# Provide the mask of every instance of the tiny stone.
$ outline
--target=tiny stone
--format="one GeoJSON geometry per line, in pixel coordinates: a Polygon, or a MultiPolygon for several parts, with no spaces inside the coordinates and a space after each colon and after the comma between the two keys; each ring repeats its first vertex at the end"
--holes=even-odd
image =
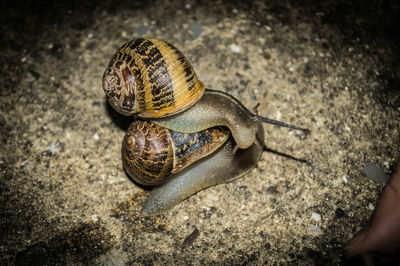
{"type": "Polygon", "coordinates": [[[144,26],[139,26],[136,30],[136,34],[139,35],[144,35],[149,31],[150,27],[146,25],[142,25],[144,26]]]}
{"type": "Polygon", "coordinates": [[[27,61],[27,58],[26,57],[22,57],[21,60],[22,64],[23,63],[27,61]]]}
{"type": "Polygon", "coordinates": [[[93,137],[95,140],[99,140],[99,135],[97,133],[93,135],[93,137]]]}
{"type": "Polygon", "coordinates": [[[235,44],[231,44],[230,47],[231,51],[235,53],[239,53],[241,50],[241,48],[237,45],[235,44]]]}
{"type": "Polygon", "coordinates": [[[53,48],[54,46],[53,42],[52,44],[51,42],[49,45],[48,43],[47,49],[49,49],[49,50],[53,48]]]}
{"type": "Polygon", "coordinates": [[[189,220],[189,217],[188,216],[184,216],[183,218],[185,221],[189,220]]]}
{"type": "Polygon", "coordinates": [[[65,136],[68,140],[71,136],[71,134],[67,131],[65,135],[65,136]]]}
{"type": "Polygon", "coordinates": [[[91,33],[89,33],[88,36],[89,39],[93,37],[93,34],[91,33]]]}
{"type": "Polygon", "coordinates": [[[371,203],[369,203],[368,207],[370,210],[374,210],[375,208],[373,204],[371,203]]]}
{"type": "Polygon", "coordinates": [[[389,162],[387,161],[385,162],[384,163],[385,168],[389,169],[389,162]]]}
{"type": "Polygon", "coordinates": [[[351,129],[346,123],[345,125],[345,130],[349,132],[351,131],[351,129]]]}
{"type": "Polygon", "coordinates": [[[106,176],[104,173],[102,174],[101,175],[102,180],[104,180],[106,176]]]}
{"type": "Polygon", "coordinates": [[[265,27],[267,31],[271,31],[272,30],[271,27],[267,26],[265,26],[265,27]]]}
{"type": "Polygon", "coordinates": [[[318,222],[322,221],[321,220],[321,215],[318,213],[313,212],[312,215],[312,219],[318,222]]]}
{"type": "Polygon", "coordinates": [[[60,149],[60,145],[57,141],[56,143],[50,143],[47,147],[48,150],[53,154],[57,153],[60,149]]]}
{"type": "Polygon", "coordinates": [[[199,38],[201,35],[203,30],[202,25],[197,22],[193,21],[195,22],[190,23],[190,26],[192,33],[194,37],[195,38],[199,38]]]}
{"type": "Polygon", "coordinates": [[[211,194],[207,195],[207,198],[214,201],[219,200],[217,199],[219,198],[214,195],[211,194]]]}
{"type": "Polygon", "coordinates": [[[348,181],[348,180],[346,176],[343,176],[343,180],[345,184],[346,183],[347,185],[348,181]]]}
{"type": "Polygon", "coordinates": [[[191,7],[191,5],[190,4],[186,4],[185,7],[186,9],[190,9],[191,7]]]}
{"type": "Polygon", "coordinates": [[[127,36],[127,32],[123,31],[122,30],[121,36],[122,38],[126,38],[127,36]]]}
{"type": "Polygon", "coordinates": [[[309,228],[309,232],[314,236],[319,236],[323,234],[322,230],[317,226],[313,225],[310,225],[309,228]]]}
{"type": "Polygon", "coordinates": [[[384,173],[380,167],[370,162],[366,162],[363,169],[364,174],[370,179],[377,183],[384,184],[389,180],[389,176],[384,173]]]}
{"type": "Polygon", "coordinates": [[[276,119],[279,120],[281,119],[281,114],[280,110],[277,110],[276,119]]]}
{"type": "Polygon", "coordinates": [[[380,84],[378,82],[374,81],[370,83],[370,88],[373,88],[378,86],[380,84]]]}
{"type": "Polygon", "coordinates": [[[98,219],[97,215],[95,214],[91,216],[92,221],[96,222],[98,219]]]}
{"type": "Polygon", "coordinates": [[[27,159],[21,163],[21,166],[31,165],[33,163],[28,159],[27,159]]]}

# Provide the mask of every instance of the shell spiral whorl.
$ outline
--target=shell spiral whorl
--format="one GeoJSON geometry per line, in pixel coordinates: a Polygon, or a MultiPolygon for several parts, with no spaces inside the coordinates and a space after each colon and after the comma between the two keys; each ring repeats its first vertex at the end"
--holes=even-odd
{"type": "Polygon", "coordinates": [[[165,177],[172,171],[173,163],[171,140],[170,134],[168,130],[150,122],[144,121],[135,121],[130,126],[123,140],[122,151],[122,156],[125,169],[129,170],[131,176],[139,183],[145,185],[153,185],[162,183],[165,177]]]}
{"type": "Polygon", "coordinates": [[[103,88],[106,95],[107,99],[114,109],[124,115],[136,115],[140,117],[153,118],[169,116],[183,111],[195,104],[202,96],[205,90],[203,83],[199,81],[190,63],[182,53],[172,45],[162,40],[150,38],[137,38],[125,44],[115,53],[103,75],[103,88]]]}

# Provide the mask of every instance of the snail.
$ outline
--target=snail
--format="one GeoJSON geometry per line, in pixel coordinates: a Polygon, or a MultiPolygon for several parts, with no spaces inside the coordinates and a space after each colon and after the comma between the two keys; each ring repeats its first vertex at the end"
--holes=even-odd
{"type": "Polygon", "coordinates": [[[203,83],[199,81],[191,65],[184,55],[172,45],[159,39],[147,38],[137,38],[123,45],[113,56],[103,76],[103,88],[108,101],[115,110],[124,115],[134,115],[145,118],[154,118],[170,116],[183,111],[194,105],[202,96],[205,90],[203,83]]]}
{"type": "Polygon", "coordinates": [[[144,216],[159,214],[167,211],[189,196],[207,187],[239,178],[256,166],[264,147],[264,131],[261,123],[267,123],[298,130],[308,134],[310,130],[253,114],[238,100],[228,93],[206,89],[202,82],[198,80],[192,66],[180,51],[170,44],[161,40],[150,38],[138,38],[123,45],[113,56],[103,76],[103,87],[107,100],[115,110],[123,115],[140,118],[131,124],[123,140],[121,149],[124,169],[138,183],[148,186],[155,186],[145,203],[141,212],[144,216]]]}
{"type": "Polygon", "coordinates": [[[248,148],[233,152],[236,145],[228,130],[220,127],[207,129],[194,133],[179,133],[162,127],[150,121],[137,120],[131,124],[124,138],[122,146],[122,156],[124,168],[136,182],[146,185],[158,185],[152,190],[141,211],[141,216],[150,216],[164,213],[188,197],[201,190],[218,184],[231,181],[241,177],[255,167],[260,157],[264,147],[264,131],[259,121],[256,126],[256,138],[253,144],[248,148]]]}
{"type": "Polygon", "coordinates": [[[122,149],[122,155],[124,167],[130,176],[137,182],[143,185],[150,186],[164,183],[171,174],[181,171],[194,162],[212,153],[224,144],[228,139],[230,132],[222,127],[212,128],[189,134],[173,131],[156,124],[148,121],[137,120],[131,123],[123,140],[122,149]]]}
{"type": "Polygon", "coordinates": [[[150,119],[162,126],[182,133],[194,133],[212,127],[221,125],[226,126],[230,129],[237,144],[235,150],[238,148],[245,149],[251,146],[255,138],[256,122],[269,123],[302,131],[307,134],[309,130],[253,114],[236,99],[227,93],[206,89],[201,81],[199,81],[190,63],[180,51],[169,43],[158,39],[148,38],[137,38],[123,45],[113,56],[103,76],[103,88],[109,103],[116,111],[124,115],[133,116],[150,119]]]}

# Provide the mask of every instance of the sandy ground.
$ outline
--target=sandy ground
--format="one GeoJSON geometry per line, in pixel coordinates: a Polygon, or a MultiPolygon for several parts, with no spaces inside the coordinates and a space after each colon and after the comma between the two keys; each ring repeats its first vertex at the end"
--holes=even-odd
{"type": "Polygon", "coordinates": [[[246,4],[226,1],[210,2],[178,2],[173,5],[162,2],[104,3],[100,5],[83,1],[63,5],[42,1],[11,2],[2,6],[1,27],[0,125],[1,135],[0,170],[1,175],[0,264],[95,264],[112,265],[135,264],[275,264],[342,263],[342,246],[368,221],[383,186],[367,178],[362,171],[365,163],[371,162],[390,175],[399,152],[400,134],[400,78],[398,40],[394,39],[399,7],[394,4],[387,6],[372,0],[360,5],[346,1],[307,1],[299,4],[295,1],[253,1],[246,4]],[[312,129],[312,134],[305,139],[298,133],[265,124],[265,140],[268,147],[291,155],[309,159],[311,166],[265,151],[256,168],[239,180],[204,190],[189,198],[165,215],[149,218],[138,218],[138,211],[149,192],[133,183],[122,169],[120,150],[121,142],[130,120],[114,112],[106,102],[101,83],[102,75],[111,56],[123,43],[141,35],[161,38],[175,45],[188,57],[200,79],[209,88],[230,92],[250,108],[260,102],[259,114],[312,129]]]}

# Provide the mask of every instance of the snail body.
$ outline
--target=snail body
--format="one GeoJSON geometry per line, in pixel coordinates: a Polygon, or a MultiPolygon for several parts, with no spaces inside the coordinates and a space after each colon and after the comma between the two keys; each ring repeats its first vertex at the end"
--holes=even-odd
{"type": "Polygon", "coordinates": [[[152,119],[153,122],[162,126],[179,132],[190,133],[197,132],[215,126],[225,126],[229,128],[238,148],[244,149],[248,148],[254,143],[256,136],[256,132],[260,122],[271,123],[279,126],[283,126],[300,130],[307,132],[307,129],[301,128],[277,121],[262,117],[252,113],[238,100],[231,95],[227,93],[220,91],[206,89],[204,96],[200,99],[198,103],[191,108],[183,112],[172,117],[168,117],[163,119],[152,119]]]}
{"type": "Polygon", "coordinates": [[[103,88],[108,101],[115,110],[124,115],[133,115],[144,118],[169,116],[183,111],[191,107],[200,99],[203,94],[205,89],[203,83],[199,81],[190,63],[182,53],[172,45],[162,40],[151,38],[137,38],[123,45],[113,56],[103,76],[103,88]]]}

